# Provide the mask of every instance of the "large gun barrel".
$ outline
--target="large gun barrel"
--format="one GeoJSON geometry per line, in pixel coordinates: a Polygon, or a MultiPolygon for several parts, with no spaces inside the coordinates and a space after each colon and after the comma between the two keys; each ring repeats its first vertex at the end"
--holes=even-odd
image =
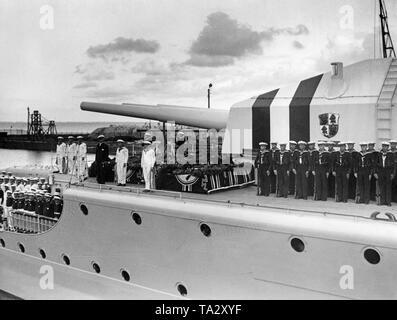
{"type": "Polygon", "coordinates": [[[89,102],[82,102],[80,106],[82,110],[103,113],[125,116],[146,119],[155,120],[165,122],[174,122],[177,124],[208,129],[215,129],[219,130],[227,127],[228,110],[222,110],[198,108],[167,105],[154,105],[132,104],[113,104],[89,102]]]}

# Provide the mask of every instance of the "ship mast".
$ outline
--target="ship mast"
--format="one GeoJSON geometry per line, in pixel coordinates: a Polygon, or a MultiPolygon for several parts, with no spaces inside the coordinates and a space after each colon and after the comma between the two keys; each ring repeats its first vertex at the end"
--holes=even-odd
{"type": "Polygon", "coordinates": [[[384,58],[388,58],[392,57],[396,58],[396,53],[394,48],[392,39],[390,33],[388,22],[388,16],[386,6],[384,0],[379,0],[380,10],[380,16],[382,41],[383,57],[384,58]]]}

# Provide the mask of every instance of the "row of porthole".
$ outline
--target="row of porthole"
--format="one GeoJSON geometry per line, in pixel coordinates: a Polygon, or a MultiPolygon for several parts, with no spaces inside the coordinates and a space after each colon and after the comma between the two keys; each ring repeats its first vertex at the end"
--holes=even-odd
{"type": "MultiPolygon", "coordinates": [[[[140,215],[138,213],[134,212],[131,213],[132,218],[137,225],[140,225],[142,223],[142,219],[140,215]]],[[[80,204],[80,209],[83,214],[87,216],[89,211],[88,210],[87,206],[84,204],[80,204]]]]}
{"type": "MultiPolygon", "coordinates": [[[[187,296],[187,291],[186,287],[182,284],[181,283],[177,283],[177,289],[179,293],[183,296],[187,296]]],[[[120,273],[123,279],[127,282],[129,282],[131,277],[128,271],[124,269],[120,269],[120,273]]],[[[91,265],[94,271],[99,274],[101,271],[99,264],[93,261],[92,261],[91,265]]],[[[66,254],[62,254],[61,256],[63,261],[66,265],[70,265],[70,259],[66,254]]],[[[44,250],[45,249],[39,248],[39,252],[40,256],[44,259],[46,259],[46,254],[44,250]]],[[[18,242],[18,245],[20,252],[25,253],[25,249],[24,245],[20,242],[18,242]]],[[[0,245],[3,247],[7,246],[6,245],[4,239],[0,238],[0,245]]]]}
{"type": "MultiPolygon", "coordinates": [[[[380,262],[381,258],[379,252],[375,249],[371,248],[367,248],[366,250],[365,248],[363,255],[366,261],[371,264],[377,264],[380,262]]],[[[304,251],[305,249],[305,243],[300,239],[296,237],[292,237],[294,238],[291,238],[290,243],[291,247],[297,252],[300,253],[304,251]]]]}
{"type": "MultiPolygon", "coordinates": [[[[378,251],[372,248],[368,248],[364,250],[364,256],[365,260],[371,264],[377,264],[381,261],[380,255],[378,251]]],[[[299,253],[304,252],[305,248],[305,244],[300,238],[294,237],[290,239],[290,244],[293,249],[294,250],[299,253]]],[[[210,227],[204,223],[200,223],[200,230],[205,237],[210,237],[212,232],[210,227]]],[[[131,213],[132,218],[137,225],[142,225],[142,219],[140,215],[135,212],[131,213]]],[[[88,215],[88,208],[84,204],[80,204],[80,208],[84,215],[88,215]]]]}

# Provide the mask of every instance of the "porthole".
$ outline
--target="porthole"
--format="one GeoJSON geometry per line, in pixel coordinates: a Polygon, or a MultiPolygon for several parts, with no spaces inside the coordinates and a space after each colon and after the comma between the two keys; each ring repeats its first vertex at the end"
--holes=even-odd
{"type": "Polygon", "coordinates": [[[67,265],[70,265],[70,261],[69,257],[65,254],[62,254],[62,258],[63,262],[67,265]]]}
{"type": "Polygon", "coordinates": [[[4,247],[5,247],[5,243],[4,239],[1,238],[0,241],[1,246],[4,247]]]}
{"type": "Polygon", "coordinates": [[[22,243],[18,243],[19,250],[23,253],[25,252],[25,248],[23,244],[22,243]]]}
{"type": "Polygon", "coordinates": [[[88,215],[88,209],[86,205],[82,204],[80,204],[80,209],[81,211],[84,215],[88,215]]]}
{"type": "Polygon", "coordinates": [[[125,269],[121,269],[121,275],[124,280],[128,282],[130,281],[130,276],[128,272],[129,271],[123,270],[125,269]]]}
{"type": "Polygon", "coordinates": [[[46,254],[44,250],[43,249],[39,249],[39,253],[42,258],[45,259],[46,259],[46,254]]]}
{"type": "Polygon", "coordinates": [[[377,250],[370,248],[369,248],[364,251],[364,257],[367,262],[371,264],[377,264],[380,262],[381,258],[379,253],[377,250]]]}
{"type": "Polygon", "coordinates": [[[204,236],[207,237],[211,236],[211,229],[207,224],[203,223],[201,224],[200,225],[200,229],[204,236]]]}
{"type": "Polygon", "coordinates": [[[92,263],[92,268],[93,268],[95,272],[99,274],[101,272],[100,267],[96,262],[92,262],[91,265],[92,263]]]}
{"type": "Polygon", "coordinates": [[[141,225],[142,221],[142,219],[140,215],[138,213],[134,212],[132,213],[132,217],[134,221],[137,225],[141,225]]]}
{"type": "Polygon", "coordinates": [[[304,243],[301,239],[293,237],[290,241],[291,246],[295,251],[300,253],[304,251],[305,249],[305,245],[304,243]]]}
{"type": "Polygon", "coordinates": [[[177,283],[177,289],[180,294],[180,295],[185,296],[187,295],[187,290],[185,286],[183,284],[179,283],[178,285],[177,283]]]}

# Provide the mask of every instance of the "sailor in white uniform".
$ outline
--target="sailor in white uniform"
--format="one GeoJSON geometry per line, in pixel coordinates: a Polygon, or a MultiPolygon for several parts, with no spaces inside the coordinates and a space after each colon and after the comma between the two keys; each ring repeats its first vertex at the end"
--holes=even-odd
{"type": "Polygon", "coordinates": [[[145,182],[145,190],[148,190],[153,189],[153,169],[155,164],[156,158],[154,149],[151,147],[151,143],[149,141],[145,141],[142,143],[144,147],[142,151],[141,164],[143,175],[145,182]]]}
{"type": "Polygon", "coordinates": [[[73,142],[74,138],[73,136],[69,136],[68,138],[67,153],[67,158],[68,162],[67,164],[68,170],[68,174],[70,174],[75,175],[77,166],[76,162],[77,160],[76,154],[77,152],[77,145],[73,142]]]}
{"type": "Polygon", "coordinates": [[[17,177],[16,180],[16,191],[20,192],[24,191],[23,178],[17,177]]]}
{"type": "Polygon", "coordinates": [[[63,141],[63,137],[58,137],[58,142],[56,150],[56,164],[60,174],[66,174],[67,160],[67,149],[66,145],[63,141]]]}
{"type": "Polygon", "coordinates": [[[39,187],[38,186],[39,179],[36,177],[35,177],[31,179],[31,183],[30,190],[34,190],[32,189],[38,190],[39,187]]]}
{"type": "Polygon", "coordinates": [[[23,192],[25,192],[27,183],[27,179],[24,177],[23,179],[22,177],[21,184],[20,183],[19,187],[18,191],[23,192]]]}
{"type": "Polygon", "coordinates": [[[25,193],[30,191],[31,187],[31,182],[32,184],[31,180],[32,182],[31,178],[27,177],[29,178],[26,178],[26,183],[24,187],[24,189],[25,193]]]}
{"type": "Polygon", "coordinates": [[[118,141],[117,139],[118,146],[116,154],[116,166],[117,180],[118,186],[125,186],[126,184],[127,167],[128,159],[128,150],[124,145],[124,141],[120,139],[118,141]]]}
{"type": "Polygon", "coordinates": [[[82,141],[83,137],[78,135],[77,139],[78,141],[76,149],[77,163],[76,162],[77,175],[79,179],[80,182],[83,182],[87,177],[87,148],[86,144],[82,141]]]}

